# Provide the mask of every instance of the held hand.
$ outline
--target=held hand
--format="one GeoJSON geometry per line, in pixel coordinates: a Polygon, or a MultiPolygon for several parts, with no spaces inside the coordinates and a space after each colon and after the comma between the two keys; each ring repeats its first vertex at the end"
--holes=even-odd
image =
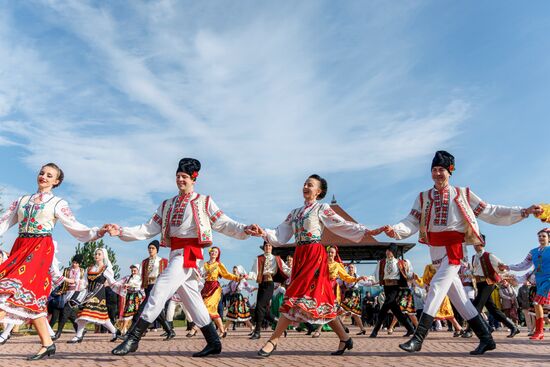
{"type": "Polygon", "coordinates": [[[388,237],[393,238],[395,239],[397,236],[394,230],[391,226],[387,225],[383,227],[383,230],[388,237]]]}
{"type": "Polygon", "coordinates": [[[526,209],[526,211],[528,214],[532,214],[536,216],[540,216],[543,212],[543,210],[542,206],[538,205],[533,205],[526,209]]]}
{"type": "Polygon", "coordinates": [[[498,265],[498,269],[501,271],[508,271],[510,270],[509,266],[506,265],[501,263],[501,264],[498,265]]]}
{"type": "Polygon", "coordinates": [[[384,227],[380,227],[373,230],[368,230],[367,229],[366,234],[373,236],[376,236],[384,232],[384,227]]]}
{"type": "Polygon", "coordinates": [[[255,224],[251,224],[251,225],[246,226],[244,230],[245,233],[252,236],[259,237],[263,236],[265,233],[265,232],[259,225],[255,224]]]}
{"type": "Polygon", "coordinates": [[[108,224],[108,231],[111,237],[112,236],[120,236],[122,231],[120,226],[116,224],[108,224]]]}
{"type": "Polygon", "coordinates": [[[101,238],[109,231],[109,225],[107,224],[105,224],[98,230],[97,235],[100,239],[101,238]]]}

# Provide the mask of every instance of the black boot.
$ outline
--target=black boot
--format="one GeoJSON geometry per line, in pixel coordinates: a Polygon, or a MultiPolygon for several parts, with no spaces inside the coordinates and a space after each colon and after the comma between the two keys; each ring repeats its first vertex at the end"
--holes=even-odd
{"type": "Polygon", "coordinates": [[[126,338],[122,343],[112,350],[112,355],[118,355],[122,356],[132,352],[135,352],[138,348],[138,344],[142,336],[143,336],[150,324],[150,323],[140,318],[131,330],[127,333],[126,338]]]}
{"type": "Polygon", "coordinates": [[[192,357],[204,357],[211,354],[220,354],[222,349],[222,345],[213,322],[212,322],[207,325],[201,328],[200,329],[203,334],[205,339],[207,343],[206,347],[201,351],[193,354],[192,357]]]}
{"type": "Polygon", "coordinates": [[[505,326],[510,330],[510,334],[506,337],[508,338],[512,338],[516,335],[520,333],[520,331],[519,329],[510,318],[507,318],[503,321],[502,321],[505,326]]]}
{"type": "Polygon", "coordinates": [[[383,321],[384,320],[379,319],[375,325],[369,337],[372,338],[376,338],[381,327],[382,327],[383,321]]]}
{"type": "Polygon", "coordinates": [[[406,317],[405,321],[404,319],[404,325],[402,325],[406,328],[407,332],[407,333],[402,336],[404,337],[408,337],[414,334],[415,330],[414,326],[412,322],[409,317],[406,317]]]}
{"type": "Polygon", "coordinates": [[[191,331],[195,325],[195,323],[191,321],[192,322],[187,322],[187,326],[186,331],[191,331]]]}
{"type": "Polygon", "coordinates": [[[164,330],[166,335],[163,341],[167,341],[173,339],[176,335],[176,334],[173,329],[173,328],[170,324],[166,319],[164,313],[165,312],[161,312],[157,319],[161,326],[164,330]]]}
{"type": "Polygon", "coordinates": [[[399,345],[400,348],[408,352],[416,352],[421,350],[422,345],[423,341],[427,335],[433,323],[434,317],[429,315],[425,313],[422,313],[415,332],[412,338],[407,342],[399,345]]]}
{"type": "Polygon", "coordinates": [[[489,326],[483,317],[479,315],[469,320],[468,321],[470,327],[475,334],[480,340],[478,347],[474,350],[469,353],[472,355],[479,355],[483,354],[487,351],[496,349],[496,344],[493,339],[489,329],[489,326]]]}

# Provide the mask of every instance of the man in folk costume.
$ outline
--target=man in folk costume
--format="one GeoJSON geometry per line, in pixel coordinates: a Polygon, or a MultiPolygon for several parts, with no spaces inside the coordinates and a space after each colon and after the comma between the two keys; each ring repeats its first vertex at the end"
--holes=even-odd
{"type": "MultiPolygon", "coordinates": [[[[281,258],[272,254],[272,245],[265,241],[262,247],[264,253],[256,258],[253,263],[251,272],[248,274],[248,278],[256,280],[258,287],[255,311],[255,329],[249,339],[259,339],[261,329],[264,319],[269,318],[268,306],[272,298],[274,290],[274,283],[279,283],[284,284],[286,280],[290,277],[291,270],[281,258]]],[[[270,322],[276,322],[272,318],[270,322]]]]}
{"type": "Polygon", "coordinates": [[[490,333],[488,325],[468,298],[461,283],[459,276],[460,262],[463,257],[463,243],[474,244],[482,244],[483,240],[478,227],[477,218],[495,225],[511,225],[520,221],[532,214],[538,215],[543,211],[539,205],[533,205],[529,208],[507,207],[489,204],[482,200],[468,188],[450,186],[449,179],[455,168],[454,156],[445,151],[437,151],[432,162],[431,171],[434,187],[421,193],[417,198],[409,215],[399,223],[392,226],[384,226],[378,230],[383,231],[390,237],[401,240],[419,232],[419,242],[429,245],[432,263],[439,267],[432,281],[423,312],[414,335],[408,342],[400,345],[401,349],[410,352],[419,351],[444,297],[448,294],[452,302],[480,340],[478,347],[469,353],[476,355],[495,349],[496,345],[490,333]]]}
{"type": "MultiPolygon", "coordinates": [[[[76,315],[73,309],[70,301],[81,301],[85,296],[85,282],[84,280],[85,270],[80,267],[83,261],[83,254],[77,254],[73,256],[70,267],[64,269],[63,274],[64,278],[75,280],[71,283],[67,282],[63,283],[59,292],[62,296],[62,308],[59,315],[57,331],[52,339],[53,340],[57,340],[61,335],[67,321],[71,321],[76,331],[76,315]]],[[[52,318],[50,321],[50,327],[54,325],[56,321],[52,314],[52,318]]]]}
{"type": "Polygon", "coordinates": [[[376,279],[384,288],[385,300],[379,312],[378,320],[370,336],[372,338],[376,337],[390,310],[397,319],[407,330],[407,336],[414,334],[414,327],[411,321],[401,310],[398,297],[401,289],[408,288],[408,280],[412,278],[413,274],[412,266],[408,260],[398,259],[398,248],[396,244],[392,243],[386,251],[386,257],[378,262],[375,274],[376,279]]]}
{"type": "MultiPolygon", "coordinates": [[[[503,263],[493,254],[485,251],[485,236],[481,235],[484,244],[473,245],[476,252],[472,258],[473,274],[476,281],[477,289],[477,294],[473,302],[478,312],[482,312],[484,306],[489,313],[498,321],[504,324],[510,331],[509,338],[512,338],[520,332],[519,328],[496,306],[491,296],[497,284],[502,281],[499,269],[503,267],[503,263]]],[[[463,336],[467,338],[472,336],[469,328],[463,336]]]]}
{"type": "MultiPolygon", "coordinates": [[[[132,326],[130,330],[136,325],[145,307],[147,301],[158,277],[168,265],[168,260],[159,256],[158,255],[160,244],[158,240],[154,240],[149,243],[148,248],[149,256],[141,262],[141,271],[142,287],[145,293],[145,298],[140,305],[138,312],[135,315],[132,320],[132,326]]],[[[172,339],[176,336],[172,323],[169,323],[166,319],[165,309],[162,310],[156,320],[161,325],[165,332],[165,341],[172,339]]]]}
{"type": "Polygon", "coordinates": [[[166,302],[177,292],[193,320],[200,329],[207,342],[206,348],[192,356],[203,357],[212,354],[220,354],[222,347],[220,340],[199,291],[200,277],[197,266],[198,261],[203,259],[203,248],[212,245],[212,230],[243,240],[250,235],[259,235],[257,225],[246,226],[231,219],[220,210],[211,197],[193,192],[201,165],[197,159],[185,158],[180,160],[176,174],[176,182],[180,194],[163,202],[147,223],[133,227],[121,227],[115,224],[109,225],[110,234],[119,236],[123,241],[144,240],[161,234],[161,245],[171,248],[170,259],[167,267],[158,277],[141,316],[133,330],[129,331],[125,341],[114,349],[111,354],[124,355],[137,350],[139,341],[149,326],[158,316],[164,308],[166,302]]]}

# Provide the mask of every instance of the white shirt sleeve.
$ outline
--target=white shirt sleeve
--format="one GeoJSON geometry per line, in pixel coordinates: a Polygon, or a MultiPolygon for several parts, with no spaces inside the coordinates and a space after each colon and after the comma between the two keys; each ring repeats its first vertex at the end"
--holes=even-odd
{"type": "Polygon", "coordinates": [[[514,264],[508,265],[511,271],[523,271],[528,270],[533,266],[532,257],[531,253],[529,252],[523,261],[517,264],[514,264]]]}
{"type": "Polygon", "coordinates": [[[77,221],[72,212],[66,200],[60,200],[58,204],[55,207],[55,216],[61,223],[70,234],[77,239],[82,242],[87,242],[95,240],[98,238],[98,233],[99,227],[95,227],[91,228],[77,221]]]}
{"type": "Polygon", "coordinates": [[[121,227],[121,233],[119,238],[124,241],[145,240],[153,237],[157,235],[161,232],[162,228],[162,203],[153,215],[148,222],[137,226],[129,227],[121,227]]]}
{"type": "Polygon", "coordinates": [[[292,220],[292,211],[287,217],[284,222],[279,225],[276,229],[265,229],[266,235],[265,240],[271,244],[276,247],[280,247],[285,245],[293,237],[294,231],[291,220],[292,220]]]}
{"type": "Polygon", "coordinates": [[[256,280],[258,275],[258,262],[256,257],[252,265],[252,270],[249,272],[248,277],[248,278],[252,280],[256,280]]]}
{"type": "Polygon", "coordinates": [[[345,220],[332,209],[329,204],[325,203],[321,205],[319,212],[319,217],[324,226],[334,233],[338,235],[359,243],[364,236],[367,229],[364,225],[345,220]]]}
{"type": "Polygon", "coordinates": [[[13,226],[18,223],[17,209],[21,198],[18,199],[10,204],[10,205],[0,217],[0,236],[2,236],[7,230],[13,226]]]}
{"type": "Polygon", "coordinates": [[[208,214],[210,218],[212,229],[227,236],[242,240],[247,239],[249,236],[243,231],[246,225],[238,222],[232,219],[224,213],[219,208],[215,203],[211,197],[209,203],[208,210],[208,214]]]}
{"type": "MultiPolygon", "coordinates": [[[[291,269],[286,263],[284,260],[281,260],[282,265],[283,269],[281,269],[284,274],[288,277],[292,276],[291,275],[291,269]]],[[[277,264],[276,261],[275,264],[277,264]]]]}
{"type": "Polygon", "coordinates": [[[474,193],[471,190],[469,195],[470,199],[470,205],[478,217],[479,219],[491,224],[506,226],[515,224],[526,218],[522,216],[522,208],[518,206],[510,207],[490,204],[483,201],[474,193]]]}
{"type": "Polygon", "coordinates": [[[393,225],[392,227],[396,234],[395,239],[400,240],[405,239],[418,232],[420,224],[420,215],[421,211],[420,200],[420,196],[417,196],[414,204],[409,214],[402,220],[398,223],[393,225]]]}

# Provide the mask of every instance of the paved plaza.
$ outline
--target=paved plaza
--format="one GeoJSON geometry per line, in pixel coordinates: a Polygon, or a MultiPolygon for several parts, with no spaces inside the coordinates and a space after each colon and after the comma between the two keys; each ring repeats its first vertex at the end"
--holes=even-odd
{"type": "Polygon", "coordinates": [[[493,367],[514,366],[550,366],[550,340],[539,342],[529,341],[524,330],[515,339],[506,339],[506,332],[494,332],[498,345],[497,350],[480,357],[469,356],[468,352],[476,346],[476,339],[453,338],[451,332],[431,332],[421,352],[414,354],[409,354],[400,350],[397,345],[407,339],[401,337],[402,332],[398,330],[391,336],[381,333],[377,339],[371,339],[366,336],[354,337],[354,348],[343,356],[330,356],[329,352],[337,349],[337,340],[335,334],[326,332],[318,339],[313,339],[303,333],[290,332],[287,338],[282,340],[275,354],[267,359],[257,357],[256,352],[267,339],[267,331],[259,342],[249,340],[245,331],[234,331],[223,340],[224,348],[222,355],[201,359],[191,358],[192,353],[201,349],[204,344],[202,337],[186,338],[184,328],[177,328],[177,338],[168,342],[162,341],[159,336],[160,332],[151,332],[142,340],[139,351],[124,357],[113,357],[109,351],[117,344],[109,342],[110,335],[88,333],[83,343],[74,345],[65,343],[73,334],[65,333],[57,344],[57,353],[54,359],[34,362],[27,362],[24,357],[37,351],[38,341],[37,336],[26,336],[14,337],[7,343],[0,347],[0,367],[11,367],[35,365],[65,367],[130,366],[134,367],[151,366],[165,367],[186,366],[274,366],[287,367],[330,366],[363,367],[368,365],[377,366],[461,366],[478,367],[489,366],[493,367]]]}

